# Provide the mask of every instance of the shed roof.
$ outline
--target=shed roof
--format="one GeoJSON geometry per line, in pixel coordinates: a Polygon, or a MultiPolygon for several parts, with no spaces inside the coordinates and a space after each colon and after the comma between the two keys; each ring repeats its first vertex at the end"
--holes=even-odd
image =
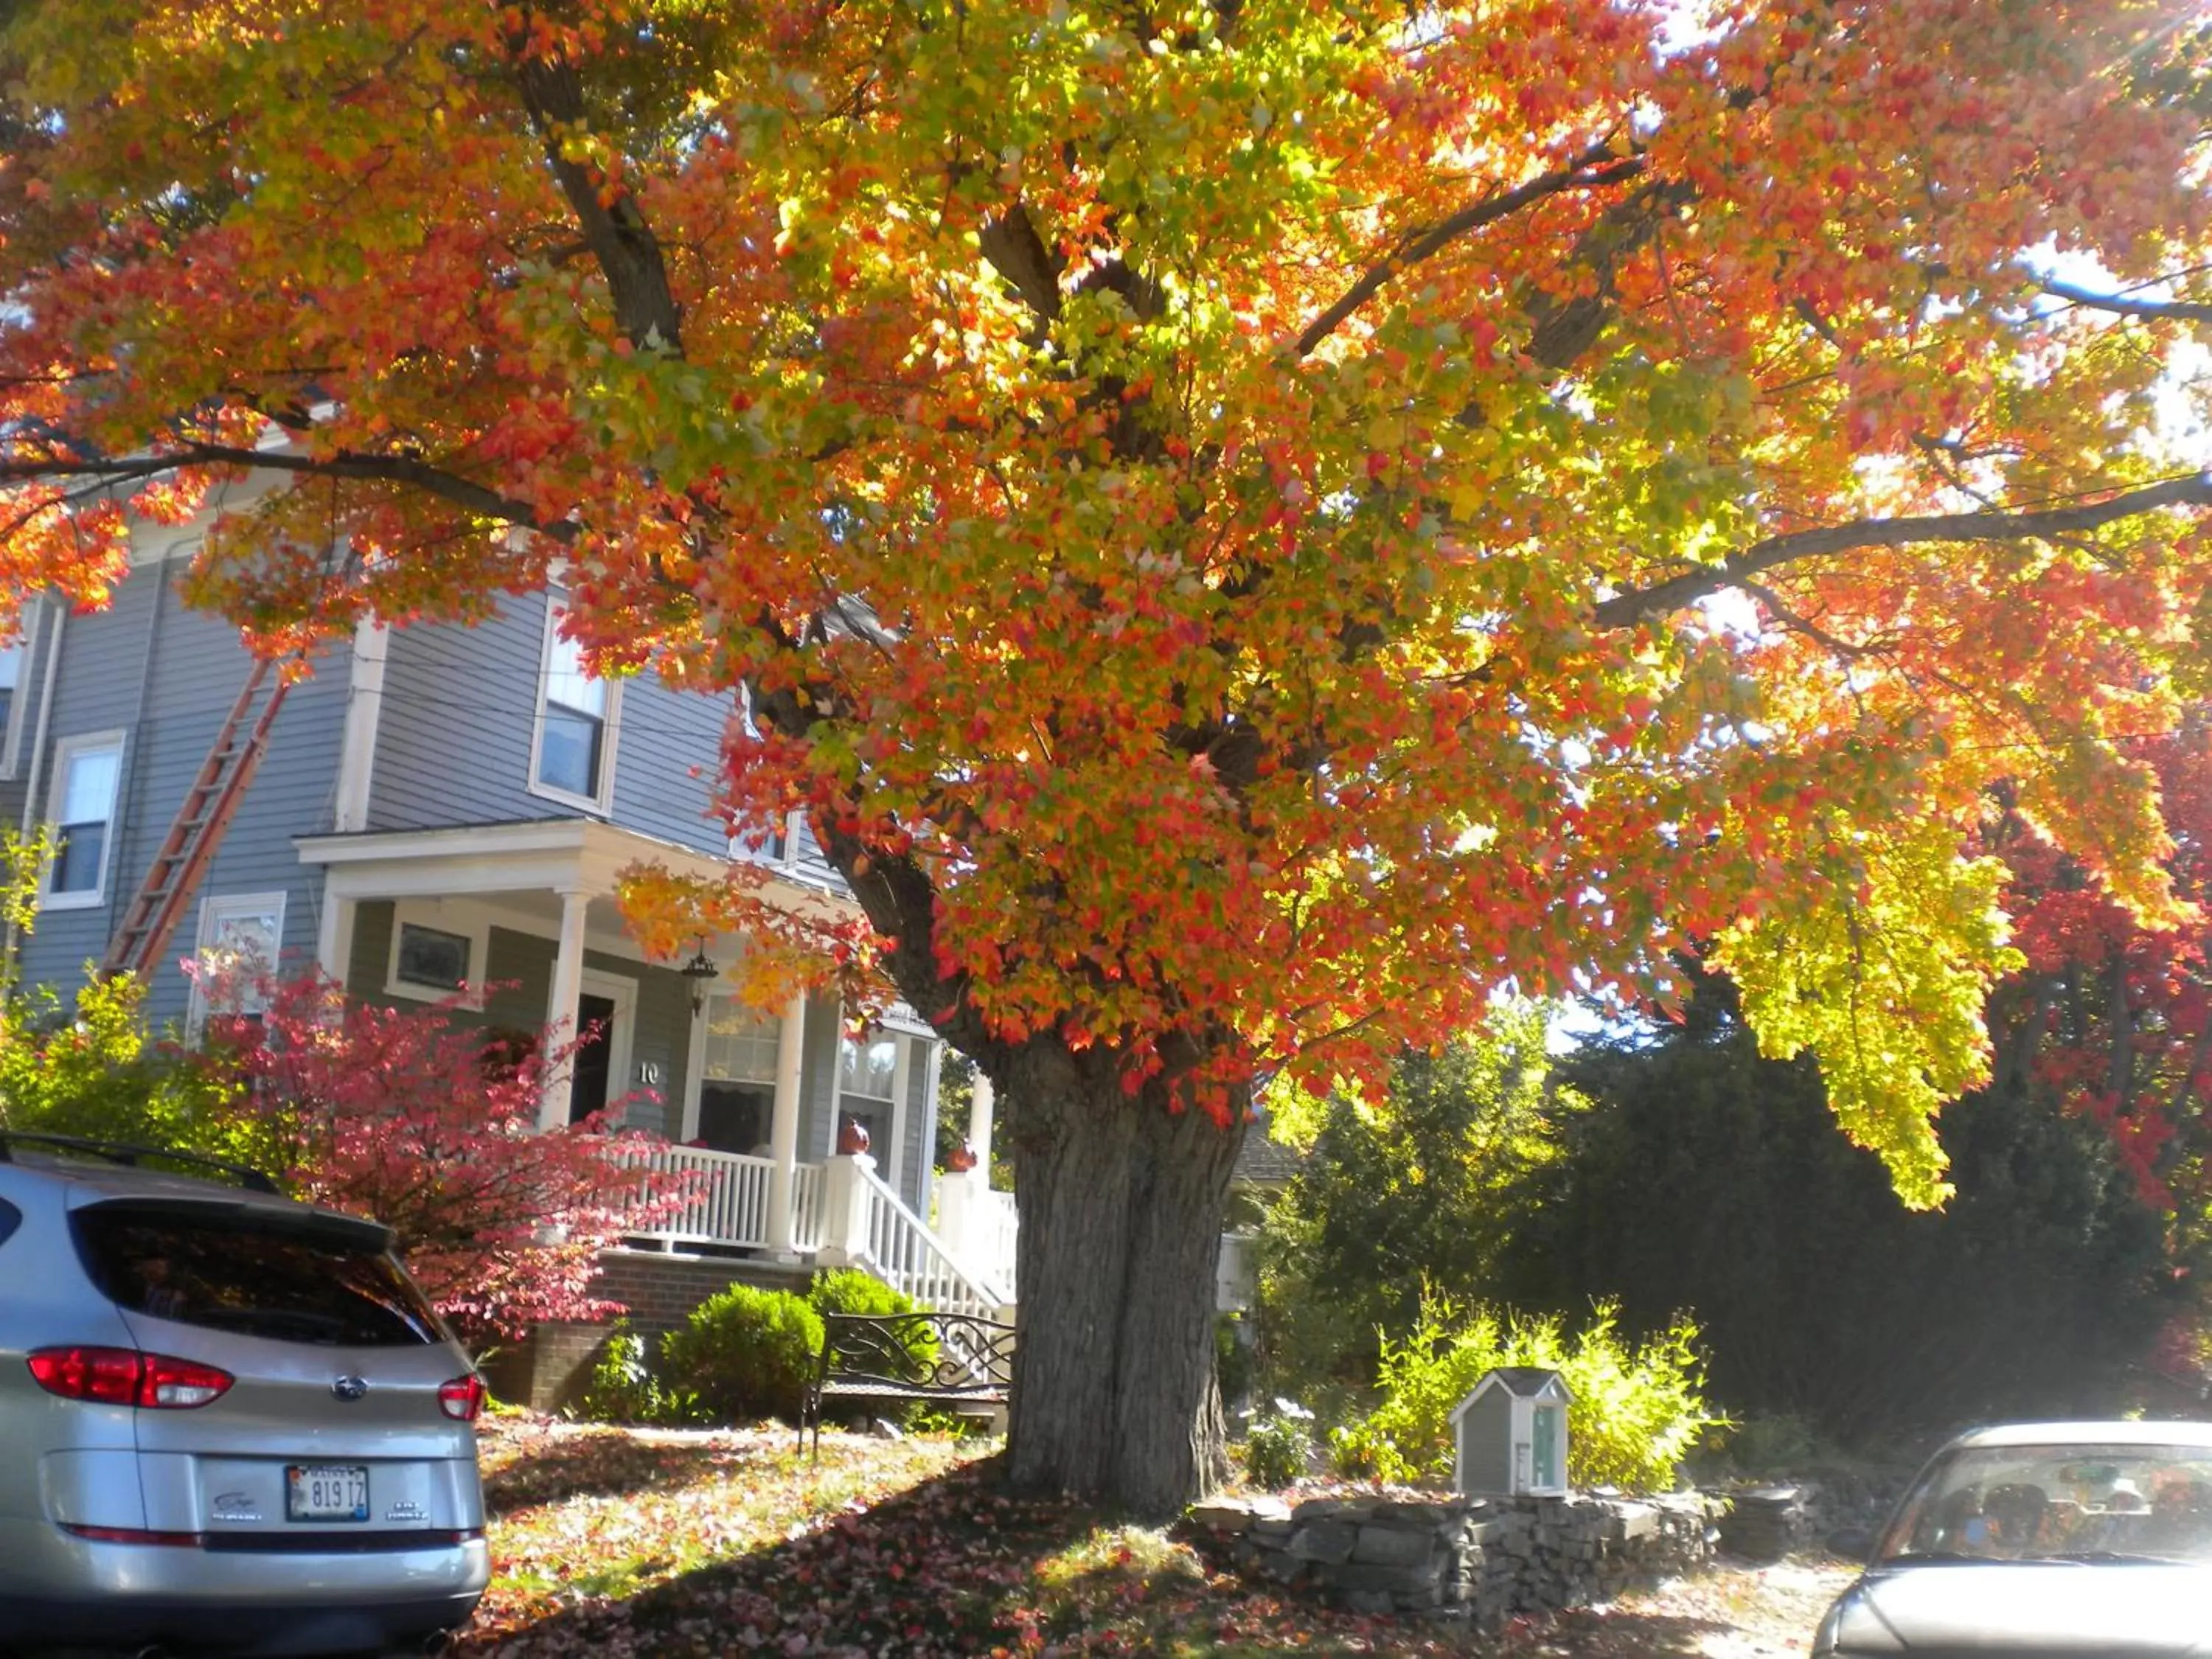
{"type": "Polygon", "coordinates": [[[1573,1396],[1559,1372],[1548,1368],[1531,1366],[1503,1366],[1489,1370],[1452,1412],[1450,1420],[1455,1425],[1468,1409],[1493,1386],[1520,1399],[1571,1402],[1573,1396]]]}

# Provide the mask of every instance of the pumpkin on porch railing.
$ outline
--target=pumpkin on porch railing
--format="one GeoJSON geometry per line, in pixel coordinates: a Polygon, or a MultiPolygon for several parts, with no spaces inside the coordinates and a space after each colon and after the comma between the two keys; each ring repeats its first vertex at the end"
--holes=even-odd
{"type": "Polygon", "coordinates": [[[837,1151],[840,1155],[852,1156],[866,1153],[870,1146],[870,1136],[866,1126],[855,1118],[847,1117],[841,1129],[837,1139],[837,1151]]]}
{"type": "Polygon", "coordinates": [[[951,1173],[965,1173],[975,1169],[979,1160],[977,1153],[969,1143],[963,1142],[948,1153],[945,1161],[945,1169],[951,1173]]]}

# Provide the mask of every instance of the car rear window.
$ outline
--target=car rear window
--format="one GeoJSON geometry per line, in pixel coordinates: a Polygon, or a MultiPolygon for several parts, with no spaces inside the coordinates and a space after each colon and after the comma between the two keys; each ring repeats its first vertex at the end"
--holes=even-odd
{"type": "Polygon", "coordinates": [[[447,1334],[432,1308],[386,1253],[349,1238],[341,1230],[290,1224],[249,1212],[209,1207],[208,1212],[110,1203],[81,1208],[73,1218],[79,1253],[95,1284],[124,1310],[228,1332],[327,1346],[402,1346],[439,1342],[447,1334]]]}

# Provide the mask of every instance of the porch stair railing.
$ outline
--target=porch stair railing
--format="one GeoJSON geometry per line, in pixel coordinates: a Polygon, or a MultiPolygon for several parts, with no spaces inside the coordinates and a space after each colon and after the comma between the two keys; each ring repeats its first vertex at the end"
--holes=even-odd
{"type": "Polygon", "coordinates": [[[821,1259],[862,1268],[928,1309],[999,1320],[1013,1302],[1011,1293],[991,1277],[965,1267],[874,1170],[872,1159],[863,1156],[834,1159],[823,1181],[824,1213],[829,1224],[821,1259]]]}

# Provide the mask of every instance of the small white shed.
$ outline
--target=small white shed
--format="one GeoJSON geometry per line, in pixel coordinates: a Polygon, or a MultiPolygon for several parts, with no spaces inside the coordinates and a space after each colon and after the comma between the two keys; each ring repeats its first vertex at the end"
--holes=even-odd
{"type": "Polygon", "coordinates": [[[1463,1494],[1564,1495],[1567,1491],[1567,1409],[1572,1395],[1557,1370],[1534,1366],[1507,1366],[1488,1371],[1450,1414],[1455,1444],[1455,1488],[1463,1494]]]}

